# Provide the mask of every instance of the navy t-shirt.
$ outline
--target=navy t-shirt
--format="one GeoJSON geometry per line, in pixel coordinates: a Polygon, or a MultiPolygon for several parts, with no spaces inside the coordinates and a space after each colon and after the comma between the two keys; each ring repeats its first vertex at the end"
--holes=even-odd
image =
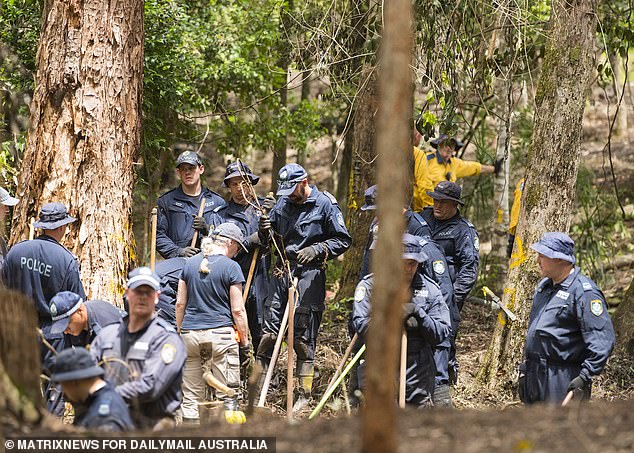
{"type": "Polygon", "coordinates": [[[201,253],[187,260],[180,278],[187,284],[187,304],[181,330],[202,330],[232,326],[234,323],[231,310],[229,291],[232,285],[241,284],[245,282],[242,271],[238,263],[223,255],[213,255],[208,257],[208,267],[210,271],[207,275],[199,271],[203,257],[201,253]]]}

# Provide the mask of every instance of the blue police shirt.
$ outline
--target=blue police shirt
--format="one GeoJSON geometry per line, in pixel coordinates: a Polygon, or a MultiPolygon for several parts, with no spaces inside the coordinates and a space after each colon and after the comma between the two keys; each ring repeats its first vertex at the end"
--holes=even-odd
{"type": "Polygon", "coordinates": [[[87,298],[80,278],[78,261],[72,253],[50,236],[42,235],[33,240],[23,241],[13,246],[7,255],[3,271],[3,279],[7,287],[19,291],[33,299],[40,319],[40,323],[50,323],[51,319],[49,308],[49,301],[58,293],[62,291],[71,291],[79,295],[83,299],[87,298]]]}
{"type": "Polygon", "coordinates": [[[580,375],[588,380],[602,371],[614,346],[615,336],[603,294],[593,281],[582,274],[577,266],[572,273],[561,283],[555,285],[549,277],[538,284],[534,297],[529,322],[525,351],[527,357],[544,358],[552,362],[581,367],[580,375]]]}
{"type": "Polygon", "coordinates": [[[111,383],[107,383],[105,386],[92,393],[82,405],[73,404],[75,411],[74,425],[88,429],[96,429],[102,431],[116,432],[132,430],[135,428],[130,415],[128,407],[124,400],[115,390],[111,383]]]}
{"type": "Polygon", "coordinates": [[[157,314],[176,328],[176,321],[175,308],[179,277],[185,264],[186,258],[182,257],[175,257],[156,263],[155,272],[161,278],[160,285],[160,291],[159,300],[156,307],[157,314]]]}
{"type": "Polygon", "coordinates": [[[203,258],[201,253],[187,260],[180,278],[187,284],[187,304],[181,330],[203,330],[224,327],[233,326],[229,290],[232,285],[242,284],[245,280],[239,265],[234,261],[223,255],[214,255],[207,257],[210,271],[208,274],[200,273],[199,268],[203,258]]]}
{"type": "Polygon", "coordinates": [[[280,197],[270,214],[272,226],[277,235],[281,235],[289,260],[295,261],[297,252],[305,247],[316,245],[320,248],[320,252],[327,252],[329,258],[339,256],[349,248],[352,240],[346,228],[343,216],[334,197],[326,192],[320,192],[315,186],[311,186],[312,192],[304,203],[300,204],[293,203],[287,196],[280,197]]]}
{"type": "Polygon", "coordinates": [[[211,221],[211,212],[218,206],[224,204],[224,200],[216,193],[207,188],[203,188],[200,195],[192,197],[185,194],[180,186],[164,194],[158,199],[157,234],[157,251],[165,258],[172,258],[178,256],[180,249],[190,246],[194,233],[193,225],[194,217],[198,215],[201,199],[205,197],[205,207],[203,211],[203,216],[209,225],[211,221]]]}
{"type": "Polygon", "coordinates": [[[454,299],[458,307],[462,307],[464,301],[476,282],[479,262],[479,239],[475,227],[458,213],[450,219],[444,220],[436,220],[433,214],[433,206],[423,209],[422,215],[432,230],[432,239],[440,246],[444,253],[448,265],[451,278],[454,284],[454,299]]]}

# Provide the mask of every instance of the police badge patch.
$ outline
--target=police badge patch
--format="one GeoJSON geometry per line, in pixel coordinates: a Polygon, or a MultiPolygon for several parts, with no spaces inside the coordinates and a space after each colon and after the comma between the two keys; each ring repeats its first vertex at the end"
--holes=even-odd
{"type": "Polygon", "coordinates": [[[169,364],[173,362],[175,358],[176,354],[176,350],[175,346],[169,343],[166,343],[163,347],[161,351],[161,357],[162,361],[166,364],[169,364]]]}
{"type": "Polygon", "coordinates": [[[359,286],[355,291],[354,296],[354,300],[357,302],[359,302],[363,300],[366,294],[366,288],[362,286],[359,286]]]}
{"type": "Polygon", "coordinates": [[[50,306],[50,313],[53,317],[57,316],[57,309],[55,304],[53,302],[50,306]]]}
{"type": "Polygon", "coordinates": [[[437,260],[433,262],[433,269],[435,273],[440,275],[445,273],[445,266],[442,260],[437,260]]]}
{"type": "Polygon", "coordinates": [[[603,312],[603,304],[601,300],[597,299],[590,301],[590,308],[592,313],[596,316],[600,316],[603,312]]]}
{"type": "Polygon", "coordinates": [[[480,245],[479,241],[479,237],[477,236],[475,236],[473,240],[473,244],[476,251],[479,251],[480,245]]]}
{"type": "Polygon", "coordinates": [[[288,178],[288,174],[286,170],[284,170],[279,176],[280,180],[287,180],[288,178]]]}

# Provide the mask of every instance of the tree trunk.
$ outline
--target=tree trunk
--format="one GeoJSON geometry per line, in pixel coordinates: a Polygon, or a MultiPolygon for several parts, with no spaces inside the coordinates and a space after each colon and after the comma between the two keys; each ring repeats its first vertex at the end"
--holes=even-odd
{"type": "MultiPolygon", "coordinates": [[[[374,164],[376,154],[374,138],[375,134],[375,115],[377,110],[376,87],[376,69],[366,65],[361,72],[359,89],[353,122],[353,133],[351,139],[352,148],[350,155],[353,160],[348,186],[348,229],[352,237],[352,246],[344,256],[341,284],[337,299],[351,297],[359,280],[359,272],[370,225],[373,215],[373,211],[361,211],[360,207],[364,204],[364,190],[375,183],[374,164]]],[[[345,149],[342,167],[346,164],[345,149]]],[[[347,147],[349,139],[345,140],[347,147]]]]}
{"type": "Polygon", "coordinates": [[[497,54],[506,56],[498,68],[499,72],[494,82],[495,105],[497,106],[497,143],[495,160],[504,159],[502,170],[494,178],[494,198],[496,205],[496,212],[493,224],[492,248],[487,261],[487,283],[496,293],[502,290],[507,272],[508,262],[506,250],[509,220],[509,204],[511,125],[513,109],[513,95],[514,59],[508,50],[514,41],[513,29],[510,25],[510,16],[513,12],[513,5],[509,0],[498,4],[497,13],[496,30],[492,37],[492,45],[489,49],[489,57],[493,57],[493,51],[497,48],[497,54]]]}
{"type": "MultiPolygon", "coordinates": [[[[356,113],[355,107],[352,107],[353,110],[351,114],[352,120],[343,139],[344,141],[343,147],[341,150],[341,162],[337,177],[337,185],[336,196],[343,214],[346,219],[348,218],[348,209],[349,193],[352,170],[353,154],[354,120],[356,113]]],[[[338,146],[336,142],[332,145],[336,148],[338,146]]]]}
{"type": "Polygon", "coordinates": [[[570,225],[580,153],[580,141],[583,111],[593,68],[593,51],[597,4],[590,0],[579,0],[572,2],[554,0],[552,4],[550,36],[535,99],[536,108],[534,130],[528,157],[528,163],[519,222],[513,254],[511,259],[508,283],[502,300],[519,318],[512,324],[505,323],[501,317],[496,328],[479,377],[491,387],[507,386],[515,381],[517,364],[522,360],[524,342],[534,289],[540,277],[536,264],[536,254],[528,248],[547,231],[567,231],[570,225]]]}
{"type": "Polygon", "coordinates": [[[18,190],[21,201],[15,213],[13,241],[26,238],[28,234],[28,218],[37,216],[39,208],[46,202],[57,201],[64,203],[77,221],[71,225],[63,243],[78,256],[83,281],[88,297],[118,300],[124,289],[123,284],[133,253],[134,241],[131,226],[132,196],[134,181],[133,163],[140,144],[143,65],[143,2],[139,0],[107,2],[92,0],[50,0],[45,3],[37,62],[38,67],[31,111],[31,126],[27,141],[18,190]]]}
{"type": "Polygon", "coordinates": [[[402,209],[406,202],[409,186],[407,163],[412,148],[411,135],[412,75],[411,71],[413,38],[412,27],[412,6],[409,0],[394,0],[384,3],[384,27],[381,47],[380,86],[380,108],[378,112],[376,146],[378,158],[378,214],[381,230],[374,256],[375,283],[372,301],[372,316],[367,344],[366,393],[366,403],[362,410],[362,451],[367,452],[397,452],[396,423],[396,386],[398,354],[402,327],[402,308],[409,296],[409,287],[404,276],[402,260],[402,235],[405,227],[402,209]]]}
{"type": "Polygon", "coordinates": [[[634,279],[630,285],[623,300],[619,305],[613,317],[614,324],[617,335],[617,348],[623,348],[630,360],[634,360],[634,279]]]}
{"type": "Polygon", "coordinates": [[[629,144],[628,113],[628,107],[629,107],[623,92],[625,87],[624,82],[625,77],[624,70],[624,65],[621,60],[622,60],[618,54],[612,54],[609,59],[613,72],[613,83],[615,91],[615,109],[622,97],[623,97],[622,102],[619,108],[613,131],[614,136],[623,140],[625,144],[629,144]]]}

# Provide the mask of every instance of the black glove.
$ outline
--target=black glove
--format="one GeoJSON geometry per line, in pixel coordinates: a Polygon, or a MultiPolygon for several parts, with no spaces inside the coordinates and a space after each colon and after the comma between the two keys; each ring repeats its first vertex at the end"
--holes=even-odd
{"type": "Polygon", "coordinates": [[[199,253],[200,251],[201,250],[195,247],[189,246],[179,250],[180,251],[179,256],[189,258],[199,253]]]}
{"type": "Polygon", "coordinates": [[[587,386],[587,382],[580,376],[578,376],[573,379],[570,382],[568,386],[567,392],[574,391],[585,391],[587,386]]]}
{"type": "Polygon", "coordinates": [[[258,224],[258,233],[261,241],[263,241],[267,238],[272,227],[270,217],[266,215],[262,215],[259,219],[258,224]]]}
{"type": "Polygon", "coordinates": [[[276,201],[275,197],[271,195],[267,195],[267,197],[262,201],[261,205],[263,209],[265,212],[269,212],[272,210],[276,203],[276,201]]]}
{"type": "Polygon", "coordinates": [[[305,264],[309,263],[318,257],[319,253],[316,246],[310,246],[303,248],[297,252],[297,260],[299,264],[305,264]]]}
{"type": "Polygon", "coordinates": [[[194,216],[193,228],[198,231],[205,236],[208,234],[209,230],[209,226],[206,221],[202,216],[194,216]]]}
{"type": "Polygon", "coordinates": [[[501,159],[497,159],[494,164],[494,174],[497,175],[498,175],[502,168],[503,162],[504,162],[504,158],[499,158],[501,159]]]}
{"type": "Polygon", "coordinates": [[[526,378],[524,373],[520,371],[518,383],[518,395],[521,402],[526,402],[525,399],[525,382],[526,378]]]}
{"type": "Polygon", "coordinates": [[[411,330],[418,329],[419,325],[418,320],[415,315],[418,313],[418,308],[415,304],[410,302],[404,305],[404,324],[407,330],[411,330]]]}
{"type": "Polygon", "coordinates": [[[252,364],[254,359],[252,345],[251,344],[239,347],[239,354],[241,375],[244,377],[247,377],[248,370],[252,364]]]}

